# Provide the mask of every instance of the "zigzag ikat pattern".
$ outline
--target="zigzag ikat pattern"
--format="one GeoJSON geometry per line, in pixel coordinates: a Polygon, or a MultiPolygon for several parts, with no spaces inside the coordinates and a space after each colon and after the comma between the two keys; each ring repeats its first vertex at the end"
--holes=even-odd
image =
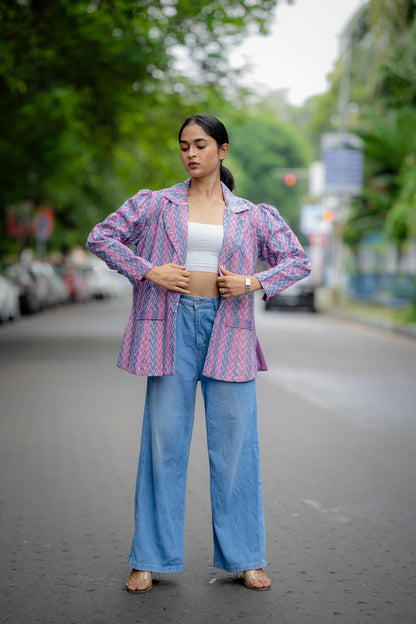
{"type": "MultiPolygon", "coordinates": [[[[166,290],[143,278],[152,266],[171,262],[184,265],[186,258],[189,210],[187,202],[189,180],[160,191],[142,190],[126,202],[103,222],[94,227],[88,238],[87,247],[106,262],[109,267],[125,275],[133,285],[133,303],[121,346],[118,362],[119,367],[133,374],[153,376],[174,374],[175,368],[175,332],[179,293],[166,290]]],[[[265,291],[265,299],[286,288],[310,273],[309,260],[296,237],[273,206],[262,204],[255,206],[251,202],[237,197],[223,185],[226,208],[224,214],[224,236],[219,265],[241,275],[254,275],[258,257],[271,268],[256,274],[265,291]]],[[[227,381],[247,381],[256,377],[258,370],[268,370],[255,331],[253,294],[243,296],[221,300],[216,317],[203,372],[205,376],[227,381]]]]}

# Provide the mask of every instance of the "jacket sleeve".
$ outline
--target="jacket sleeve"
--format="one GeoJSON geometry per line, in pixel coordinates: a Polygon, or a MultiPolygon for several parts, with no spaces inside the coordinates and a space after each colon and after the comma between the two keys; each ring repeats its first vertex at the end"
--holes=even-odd
{"type": "Polygon", "coordinates": [[[267,299],[307,276],[311,271],[310,262],[298,239],[280,215],[275,207],[261,203],[257,208],[257,229],[258,257],[271,268],[255,274],[259,280],[265,292],[263,299],[267,299]]]}
{"type": "Polygon", "coordinates": [[[138,242],[152,217],[156,194],[149,190],[142,190],[128,200],[115,212],[111,214],[101,223],[97,224],[89,234],[86,245],[89,250],[105,261],[108,266],[126,276],[133,284],[138,283],[153,266],[150,262],[135,254],[129,247],[138,242]]]}

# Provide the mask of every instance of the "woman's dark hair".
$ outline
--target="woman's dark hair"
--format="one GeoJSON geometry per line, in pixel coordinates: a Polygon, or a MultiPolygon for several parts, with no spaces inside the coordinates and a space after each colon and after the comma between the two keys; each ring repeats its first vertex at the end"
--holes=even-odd
{"type": "MultiPolygon", "coordinates": [[[[218,148],[219,148],[225,143],[229,143],[228,133],[223,123],[213,116],[202,113],[198,113],[186,119],[180,129],[179,134],[179,141],[185,127],[192,123],[199,125],[204,131],[216,141],[218,148]]],[[[230,171],[221,163],[220,172],[220,180],[232,191],[234,187],[234,179],[230,171]]]]}

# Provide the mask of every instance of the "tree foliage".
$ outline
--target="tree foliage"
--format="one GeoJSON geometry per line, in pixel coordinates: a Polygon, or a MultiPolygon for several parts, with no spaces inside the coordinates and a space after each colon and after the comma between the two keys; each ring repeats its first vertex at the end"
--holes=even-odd
{"type": "Polygon", "coordinates": [[[330,78],[331,87],[327,93],[313,100],[312,132],[316,138],[323,132],[339,130],[343,112],[339,108],[341,87],[347,76],[350,83],[350,102],[347,111],[348,129],[356,132],[363,138],[366,164],[365,177],[365,188],[361,197],[353,201],[351,213],[345,229],[345,241],[354,248],[370,233],[381,232],[396,244],[399,250],[407,239],[415,233],[410,225],[415,207],[410,201],[409,180],[412,170],[414,176],[414,158],[416,151],[416,7],[414,0],[370,0],[356,12],[345,30],[343,40],[350,54],[342,54],[330,78]],[[404,183],[407,190],[402,189],[404,183]]]}
{"type": "Polygon", "coordinates": [[[398,185],[399,189],[394,202],[387,215],[385,226],[386,232],[392,240],[395,240],[400,253],[402,246],[407,240],[411,239],[416,240],[416,154],[414,153],[406,158],[403,162],[398,178],[398,185]]]}
{"type": "Polygon", "coordinates": [[[235,168],[236,192],[256,203],[267,203],[278,206],[283,217],[294,227],[298,227],[299,210],[302,196],[306,190],[298,183],[290,188],[283,182],[283,171],[307,167],[309,160],[309,145],[294,127],[277,119],[271,112],[267,113],[261,105],[249,113],[245,112],[236,113],[226,116],[230,139],[230,162],[235,168]]]}
{"type": "Polygon", "coordinates": [[[178,170],[170,163],[178,125],[190,108],[223,101],[223,88],[232,84],[226,59],[226,49],[251,29],[266,32],[271,12],[278,0],[227,0],[209,3],[195,0],[0,0],[0,20],[3,28],[0,46],[0,232],[0,251],[5,248],[4,227],[6,207],[28,199],[35,205],[45,202],[54,206],[57,214],[57,226],[54,243],[58,246],[81,242],[94,220],[106,213],[133,187],[133,177],[160,187],[178,170]],[[182,75],[175,60],[181,55],[187,58],[187,76],[182,75]]]}

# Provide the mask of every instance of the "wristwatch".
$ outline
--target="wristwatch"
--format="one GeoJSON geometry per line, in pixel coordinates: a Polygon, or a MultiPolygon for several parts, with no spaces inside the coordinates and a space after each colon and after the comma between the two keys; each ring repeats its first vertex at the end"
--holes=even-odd
{"type": "Polygon", "coordinates": [[[245,294],[249,294],[251,291],[251,278],[248,276],[246,276],[245,279],[245,294]]]}

